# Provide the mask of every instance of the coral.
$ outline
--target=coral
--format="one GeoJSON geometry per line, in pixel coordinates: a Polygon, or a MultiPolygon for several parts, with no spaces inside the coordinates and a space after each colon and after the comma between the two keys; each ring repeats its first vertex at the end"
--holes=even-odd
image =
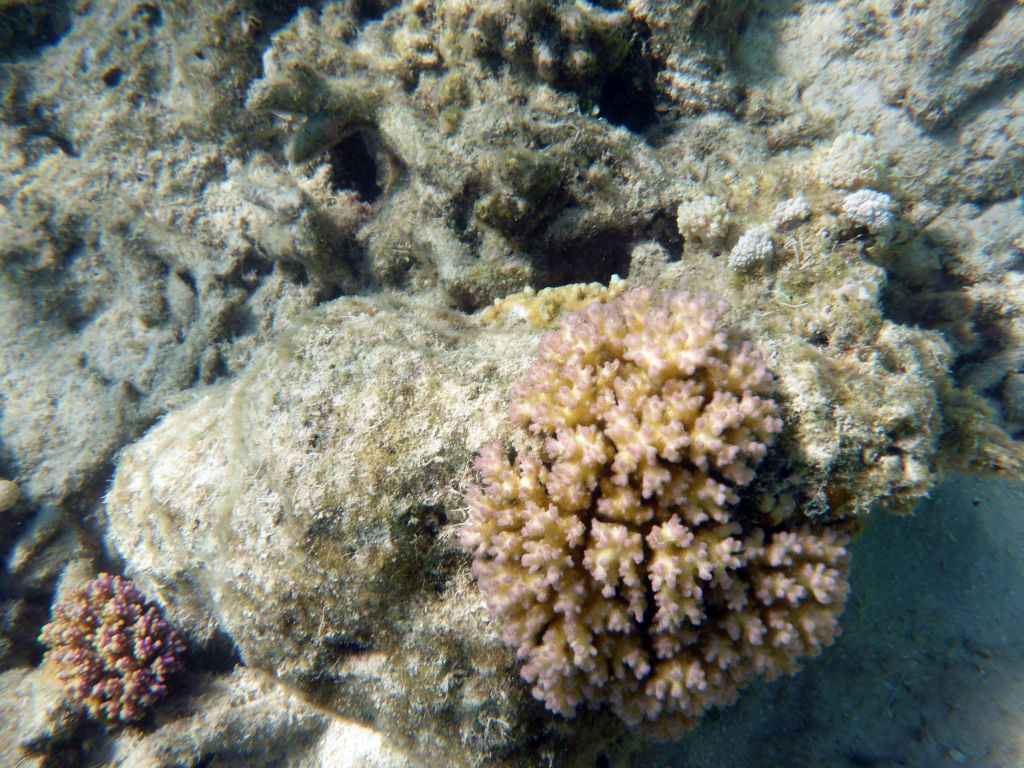
{"type": "Polygon", "coordinates": [[[729,265],[734,269],[740,271],[747,270],[760,265],[770,263],[774,255],[774,246],[768,229],[763,226],[755,226],[746,231],[739,239],[731,251],[728,258],[729,265]]]}
{"type": "Polygon", "coordinates": [[[857,225],[865,227],[871,234],[880,234],[890,230],[895,222],[895,215],[896,205],[890,196],[884,193],[868,189],[862,189],[843,197],[841,213],[857,225]]]}
{"type": "Polygon", "coordinates": [[[876,186],[880,180],[880,161],[875,138],[870,135],[847,132],[839,135],[818,160],[817,173],[819,180],[826,186],[843,189],[856,189],[876,186]]]}
{"type": "Polygon", "coordinates": [[[0,373],[0,474],[17,481],[24,501],[0,518],[0,539],[9,542],[0,612],[0,666],[34,661],[38,603],[69,559],[109,546],[184,634],[180,611],[199,615],[186,632],[191,646],[224,637],[254,673],[280,678],[325,709],[369,720],[448,764],[469,752],[495,766],[513,752],[543,762],[541,729],[583,730],[543,721],[482,603],[453,535],[471,455],[499,434],[500,400],[528,362],[540,331],[599,289],[549,296],[541,288],[627,275],[632,284],[717,290],[771,360],[788,430],[742,499],[781,525],[802,513],[819,521],[912,509],[949,470],[989,466],[999,445],[979,428],[998,419],[1024,439],[1024,275],[1020,272],[1019,210],[1024,167],[1022,5],[994,0],[917,3],[753,3],[743,0],[331,0],[324,3],[0,1],[0,373]],[[775,229],[772,268],[735,273],[728,250],[750,225],[767,224],[778,201],[803,193],[815,216],[790,230],[775,229]],[[840,213],[843,197],[857,188],[886,191],[917,218],[901,215],[899,238],[868,237],[840,213]],[[675,206],[701,193],[727,200],[736,226],[712,246],[676,236],[675,206]],[[527,285],[538,291],[490,324],[471,313],[527,285]],[[868,134],[877,137],[866,168],[844,167],[868,134]],[[98,499],[116,462],[119,481],[104,517],[98,499]],[[438,311],[408,310],[423,322],[400,323],[412,293],[438,311]],[[820,188],[817,162],[839,135],[823,176],[844,186],[820,188]],[[362,311],[335,296],[373,295],[362,311]],[[223,376],[239,383],[205,389],[223,376]]]}
{"type": "Polygon", "coordinates": [[[583,308],[597,301],[609,301],[616,298],[626,290],[626,282],[614,274],[606,287],[602,283],[575,284],[547,288],[537,291],[530,289],[497,300],[481,314],[485,321],[493,323],[505,317],[521,320],[536,328],[551,328],[557,319],[564,314],[583,308]]]}
{"type": "Polygon", "coordinates": [[[716,196],[703,195],[680,204],[677,210],[677,227],[680,234],[688,241],[693,240],[708,246],[720,244],[726,237],[731,221],[729,209],[725,202],[716,196]]]}
{"type": "Polygon", "coordinates": [[[163,618],[158,606],[145,600],[133,581],[103,573],[54,606],[51,620],[43,629],[39,640],[50,648],[45,660],[55,665],[58,676],[73,699],[83,704],[94,717],[106,723],[130,722],[142,718],[150,706],[166,694],[168,678],[183,667],[182,657],[186,649],[184,641],[163,618]]]}
{"type": "Polygon", "coordinates": [[[847,589],[845,537],[834,530],[798,525],[782,529],[757,524],[736,507],[783,424],[772,391],[772,379],[759,352],[722,321],[727,307],[711,297],[639,289],[570,316],[542,340],[537,358],[513,391],[512,419],[535,436],[537,450],[523,449],[510,461],[498,442],[486,446],[475,463],[483,482],[465,493],[471,515],[459,538],[474,555],[473,569],[492,613],[503,621],[505,638],[523,662],[521,673],[550,710],[572,716],[581,703],[608,704],[626,723],[668,736],[693,725],[708,708],[732,702],[739,689],[756,677],[795,672],[799,658],[816,654],[834,638],[847,589]]]}
{"type": "Polygon", "coordinates": [[[781,201],[774,209],[770,218],[770,223],[772,227],[778,230],[790,228],[807,220],[811,214],[810,206],[802,195],[781,201]]]}

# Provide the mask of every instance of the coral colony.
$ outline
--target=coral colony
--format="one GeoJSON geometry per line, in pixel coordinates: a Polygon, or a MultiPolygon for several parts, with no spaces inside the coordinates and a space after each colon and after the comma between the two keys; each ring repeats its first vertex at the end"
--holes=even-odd
{"type": "Polygon", "coordinates": [[[130,722],[142,718],[150,706],[166,694],[168,678],[183,667],[182,657],[186,649],[184,642],[162,616],[157,606],[146,601],[132,581],[103,572],[54,607],[51,621],[44,627],[39,640],[49,647],[45,661],[53,663],[71,698],[84,705],[92,716],[105,723],[130,722]]]}
{"type": "Polygon", "coordinates": [[[474,569],[491,612],[503,622],[505,640],[517,649],[523,676],[549,709],[571,717],[581,703],[606,704],[624,721],[655,736],[673,736],[694,725],[707,708],[731,703],[751,679],[795,672],[800,658],[815,655],[835,638],[848,587],[846,537],[835,529],[804,524],[771,525],[739,510],[740,495],[783,427],[772,392],[773,381],[759,352],[722,321],[726,307],[709,296],[636,290],[568,317],[542,341],[537,358],[513,392],[512,419],[538,439],[539,450],[521,450],[511,461],[497,442],[485,447],[475,464],[483,481],[466,493],[471,516],[460,540],[474,555],[474,569]]]}

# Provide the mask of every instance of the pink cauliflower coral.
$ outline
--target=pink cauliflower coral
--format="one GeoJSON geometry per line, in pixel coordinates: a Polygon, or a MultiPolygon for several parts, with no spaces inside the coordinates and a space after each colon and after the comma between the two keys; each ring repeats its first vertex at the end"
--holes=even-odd
{"type": "Polygon", "coordinates": [[[144,716],[148,707],[166,694],[168,677],[182,668],[185,643],[163,618],[157,606],[146,601],[132,581],[103,573],[75,591],[64,601],[54,606],[51,620],[43,629],[39,640],[49,647],[45,661],[54,663],[58,675],[73,699],[83,704],[94,717],[106,723],[135,721],[144,716]]]}
{"type": "Polygon", "coordinates": [[[499,444],[486,446],[475,464],[483,482],[465,494],[471,515],[460,539],[474,555],[474,570],[491,612],[503,622],[505,640],[517,649],[523,675],[550,710],[572,716],[580,703],[607,704],[627,723],[668,737],[692,726],[709,707],[728,704],[753,677],[795,672],[799,658],[816,654],[834,639],[848,587],[845,537],[835,530],[804,525],[773,526],[739,510],[740,495],[782,428],[771,376],[760,353],[723,321],[727,307],[709,296],[638,290],[570,316],[542,340],[537,358],[513,392],[512,419],[533,434],[536,447],[510,459],[499,444]]]}

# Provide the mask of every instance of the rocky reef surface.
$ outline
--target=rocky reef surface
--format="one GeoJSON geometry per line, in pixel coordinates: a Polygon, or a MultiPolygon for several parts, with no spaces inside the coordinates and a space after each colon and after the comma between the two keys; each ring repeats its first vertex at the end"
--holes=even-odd
{"type": "Polygon", "coordinates": [[[835,2],[340,0],[336,2],[0,2],[0,534],[5,562],[0,588],[0,751],[28,764],[199,765],[230,758],[268,765],[413,765],[442,757],[451,765],[644,764],[616,719],[600,708],[559,718],[534,699],[459,546],[475,454],[494,439],[526,447],[505,419],[513,383],[522,376],[543,334],[571,312],[639,287],[713,293],[728,303],[725,319],[763,352],[784,427],[739,504],[772,525],[874,526],[874,512],[910,513],[953,470],[1022,477],[1024,429],[1024,6],[997,2],[835,2]],[[64,694],[37,641],[53,602],[102,571],[128,574],[189,642],[180,685],[137,726],[104,731],[64,694]]]}

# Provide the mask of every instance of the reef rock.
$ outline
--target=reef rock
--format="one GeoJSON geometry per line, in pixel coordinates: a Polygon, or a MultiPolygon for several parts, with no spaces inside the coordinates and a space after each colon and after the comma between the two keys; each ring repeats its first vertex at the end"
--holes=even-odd
{"type": "Polygon", "coordinates": [[[525,331],[481,332],[458,313],[384,299],[340,301],[317,313],[258,357],[247,374],[231,385],[214,388],[189,407],[168,416],[141,441],[125,451],[107,501],[111,540],[143,587],[163,599],[170,620],[200,639],[216,625],[231,635],[246,665],[270,671],[328,707],[371,722],[421,755],[432,755],[450,765],[472,765],[500,757],[510,765],[535,765],[559,751],[556,725],[515,681],[512,656],[489,621],[454,534],[460,491],[475,451],[497,431],[503,412],[503,388],[492,384],[510,378],[524,367],[534,334],[525,331]]]}
{"type": "MultiPolygon", "coordinates": [[[[567,751],[560,720],[547,718],[518,679],[516,662],[487,612],[456,535],[465,514],[461,493],[470,485],[472,456],[493,439],[517,441],[504,420],[511,383],[523,373],[541,334],[566,309],[612,299],[623,291],[621,280],[610,286],[570,286],[507,298],[477,317],[395,297],[345,298],[311,311],[257,355],[237,381],[208,389],[194,403],[167,416],[121,456],[107,501],[108,540],[125,560],[129,573],[197,647],[221,630],[233,640],[245,664],[271,672],[338,713],[368,721],[412,752],[467,766],[497,759],[508,765],[533,765],[567,751]]],[[[766,349],[769,369],[777,373],[782,436],[743,499],[745,514],[767,515],[774,526],[818,515],[835,521],[876,508],[908,509],[941,473],[958,438],[974,434],[953,416],[978,412],[977,404],[956,394],[943,363],[949,356],[935,334],[894,325],[878,315],[877,270],[862,264],[836,284],[817,285],[798,318],[748,289],[728,292],[732,318],[766,349]],[[832,340],[822,347],[803,338],[815,321],[832,340]],[[870,341],[875,352],[862,360],[859,337],[870,341]]],[[[599,750],[603,742],[590,729],[617,732],[600,715],[584,714],[574,723],[572,740],[599,750]]],[[[694,284],[685,271],[668,270],[678,285],[694,284]]]]}

